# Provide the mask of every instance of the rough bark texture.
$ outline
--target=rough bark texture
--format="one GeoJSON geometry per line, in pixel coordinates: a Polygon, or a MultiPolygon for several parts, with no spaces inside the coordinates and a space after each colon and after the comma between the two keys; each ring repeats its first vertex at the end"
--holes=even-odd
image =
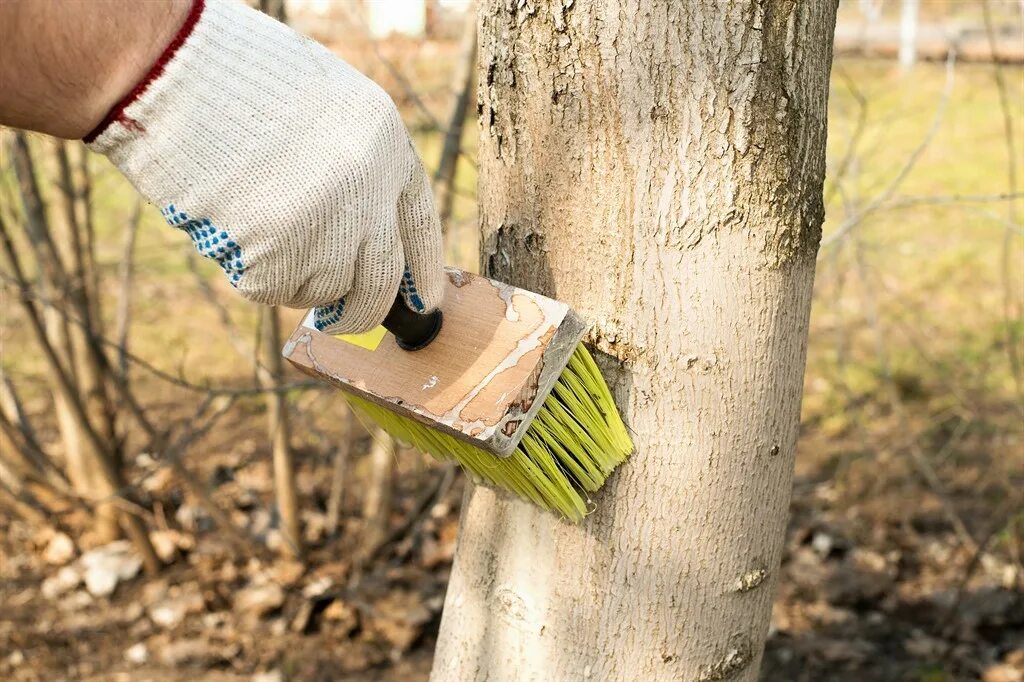
{"type": "Polygon", "coordinates": [[[480,187],[483,269],[490,276],[566,301],[594,325],[588,340],[606,353],[601,362],[635,440],[636,452],[595,499],[596,511],[578,528],[488,488],[476,487],[467,496],[433,671],[432,680],[755,680],[765,639],[787,512],[798,423],[815,255],[820,237],[828,85],[835,2],[690,3],[637,0],[575,1],[488,0],[480,9],[480,187]]]}

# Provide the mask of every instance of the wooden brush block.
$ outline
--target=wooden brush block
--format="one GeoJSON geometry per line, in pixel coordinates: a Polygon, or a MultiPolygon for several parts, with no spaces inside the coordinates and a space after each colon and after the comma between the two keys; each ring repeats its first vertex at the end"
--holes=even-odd
{"type": "Polygon", "coordinates": [[[580,319],[565,303],[460,270],[448,269],[448,289],[441,307],[445,319],[439,335],[427,348],[410,352],[399,349],[393,336],[382,328],[356,338],[330,336],[314,329],[311,312],[290,336],[282,355],[301,371],[502,457],[511,454],[571,357],[586,329],[580,319]]]}

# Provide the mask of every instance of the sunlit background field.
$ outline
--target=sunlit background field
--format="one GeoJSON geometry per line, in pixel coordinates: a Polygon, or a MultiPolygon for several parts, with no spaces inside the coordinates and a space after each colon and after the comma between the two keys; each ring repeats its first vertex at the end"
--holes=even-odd
{"type": "MultiPolygon", "coordinates": [[[[763,675],[765,680],[1024,680],[1024,321],[1024,72],[1020,63],[936,56],[904,70],[890,57],[858,54],[849,40],[835,56],[829,110],[827,216],[815,288],[792,516],[763,675]]],[[[253,546],[245,552],[227,542],[175,470],[140,449],[145,441],[133,426],[127,429],[128,478],[152,504],[151,527],[169,537],[173,562],[156,578],[125,579],[111,596],[94,597],[81,586],[44,594],[43,585],[63,563],[45,554],[59,532],[74,538],[76,555],[95,546],[85,510],[69,508],[55,524],[30,523],[0,506],[0,679],[263,679],[426,679],[454,542],[463,479],[418,453],[399,448],[382,475],[373,439],[330,390],[301,386],[287,393],[307,553],[301,563],[258,551],[279,545],[263,394],[240,398],[182,453],[181,460],[253,546]],[[348,451],[339,527],[329,534],[325,519],[338,448],[348,451]],[[384,540],[367,557],[367,495],[385,487],[384,540]],[[245,610],[236,602],[239,591],[276,584],[266,609],[245,610]],[[181,616],[162,622],[153,609],[184,600],[181,616]]],[[[159,425],[190,424],[209,388],[253,386],[259,309],[236,298],[214,263],[203,261],[151,205],[143,207],[133,255],[128,342],[131,380],[148,413],[159,425]]],[[[450,7],[438,35],[374,37],[368,25],[330,36],[315,14],[294,13],[293,23],[316,35],[381,84],[397,100],[429,170],[437,166],[455,92],[463,19],[450,7]]],[[[60,460],[61,445],[43,356],[34,344],[6,269],[0,305],[0,362],[47,452],[60,460]]],[[[121,300],[125,236],[137,206],[134,192],[104,159],[90,155],[104,331],[115,329],[121,300]]],[[[475,97],[472,97],[455,181],[454,211],[446,227],[448,262],[477,270],[475,97]]],[[[980,3],[924,3],[922,26],[982,25],[980,3]]],[[[3,131],[0,197],[4,219],[16,227],[23,218],[7,150],[12,131],[3,131]]],[[[1001,46],[1023,40],[1020,9],[1013,3],[992,3],[1001,46]]],[[[30,137],[43,195],[56,202],[51,141],[30,137]]],[[[839,27],[849,36],[864,27],[860,4],[843,3],[839,27]]],[[[876,31],[894,25],[899,3],[883,3],[876,31]]],[[[282,311],[282,330],[290,333],[302,312],[282,311]]],[[[289,369],[284,381],[300,384],[306,379],[289,369]]]]}

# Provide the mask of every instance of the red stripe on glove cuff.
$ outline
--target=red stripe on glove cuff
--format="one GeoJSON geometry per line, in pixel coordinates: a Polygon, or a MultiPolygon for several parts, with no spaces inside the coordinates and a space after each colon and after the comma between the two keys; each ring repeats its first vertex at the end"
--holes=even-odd
{"type": "Polygon", "coordinates": [[[205,0],[194,0],[185,20],[173,38],[143,78],[128,94],[115,104],[98,125],[82,139],[86,143],[91,143],[99,136],[115,121],[129,128],[141,130],[142,126],[136,121],[125,114],[125,109],[139,98],[146,90],[163,72],[166,66],[190,35],[201,15],[205,4],[205,0]]]}

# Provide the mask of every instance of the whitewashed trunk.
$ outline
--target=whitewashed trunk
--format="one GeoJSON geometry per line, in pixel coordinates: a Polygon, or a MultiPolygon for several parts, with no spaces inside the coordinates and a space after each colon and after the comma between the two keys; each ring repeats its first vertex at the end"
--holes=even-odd
{"type": "Polygon", "coordinates": [[[898,59],[900,65],[903,70],[908,70],[916,63],[919,0],[902,0],[901,8],[898,59]]]}
{"type": "Polygon", "coordinates": [[[476,486],[467,495],[432,675],[434,682],[478,680],[756,680],[768,625],[790,494],[816,249],[820,238],[828,87],[835,2],[695,3],[624,0],[546,2],[489,0],[480,5],[480,203],[483,267],[488,275],[567,301],[594,325],[588,341],[605,353],[601,360],[637,449],[594,500],[596,511],[578,528],[502,493],[476,486]]]}

